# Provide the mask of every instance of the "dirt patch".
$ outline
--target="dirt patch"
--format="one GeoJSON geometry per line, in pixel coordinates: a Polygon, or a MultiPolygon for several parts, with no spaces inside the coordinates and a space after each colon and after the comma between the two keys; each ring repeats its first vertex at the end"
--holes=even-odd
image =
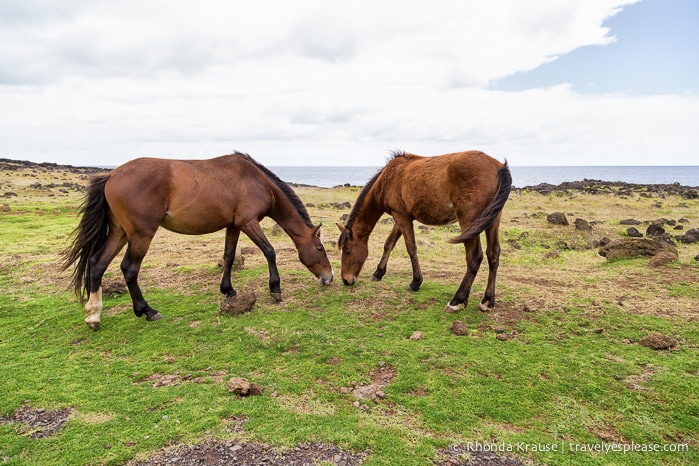
{"type": "Polygon", "coordinates": [[[194,383],[221,383],[225,380],[226,374],[217,370],[205,376],[195,377],[191,374],[184,375],[172,374],[163,374],[155,373],[141,380],[136,383],[150,383],[153,388],[158,388],[166,386],[177,386],[187,382],[194,383]]]}
{"type": "Polygon", "coordinates": [[[47,410],[40,408],[34,408],[30,406],[19,408],[12,416],[0,417],[0,424],[19,424],[19,435],[26,435],[33,439],[44,438],[50,437],[63,428],[68,421],[72,411],[71,409],[53,410],[47,410]]]}
{"type": "MultiPolygon", "coordinates": [[[[372,383],[365,385],[358,386],[357,384],[350,388],[351,394],[358,400],[371,400],[377,402],[386,397],[383,389],[392,382],[396,375],[396,370],[390,366],[383,366],[371,372],[370,375],[372,383]]],[[[355,402],[355,406],[359,407],[359,401],[355,402]]]]}
{"type": "Polygon", "coordinates": [[[315,465],[323,463],[348,466],[363,464],[368,452],[355,453],[347,452],[332,444],[317,443],[302,444],[296,447],[281,449],[267,445],[255,443],[243,443],[216,441],[208,441],[194,445],[182,445],[157,452],[148,459],[130,461],[127,466],[156,466],[189,465],[193,464],[253,466],[262,465],[274,466],[301,465],[315,465]]]}

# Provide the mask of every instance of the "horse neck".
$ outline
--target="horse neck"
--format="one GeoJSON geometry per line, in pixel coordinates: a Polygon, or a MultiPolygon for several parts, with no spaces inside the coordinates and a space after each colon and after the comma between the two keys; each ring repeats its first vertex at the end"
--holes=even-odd
{"type": "Polygon", "coordinates": [[[368,238],[384,212],[378,199],[376,186],[374,186],[367,194],[357,211],[351,228],[355,237],[364,240],[368,240],[368,238]]]}
{"type": "Polygon", "coordinates": [[[292,240],[297,248],[310,229],[292,202],[288,199],[284,193],[277,189],[274,192],[274,207],[270,212],[268,216],[274,220],[287,234],[292,240]]]}

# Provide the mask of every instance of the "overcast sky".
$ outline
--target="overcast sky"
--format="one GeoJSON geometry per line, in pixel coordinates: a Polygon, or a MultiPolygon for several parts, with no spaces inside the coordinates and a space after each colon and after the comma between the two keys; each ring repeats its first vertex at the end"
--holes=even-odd
{"type": "Polygon", "coordinates": [[[0,157],[78,165],[114,166],[137,157],[208,158],[236,151],[247,152],[266,165],[383,165],[390,150],[397,149],[428,156],[477,148],[513,165],[699,165],[699,2],[692,0],[400,0],[396,1],[232,0],[0,0],[0,157]]]}

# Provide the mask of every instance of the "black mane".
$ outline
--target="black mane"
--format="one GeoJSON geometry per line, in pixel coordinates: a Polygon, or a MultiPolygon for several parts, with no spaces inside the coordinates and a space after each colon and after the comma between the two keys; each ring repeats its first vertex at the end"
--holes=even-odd
{"type": "Polygon", "coordinates": [[[305,223],[309,228],[313,228],[314,225],[303,203],[291,187],[270,170],[247,154],[236,151],[234,154],[243,157],[247,159],[256,166],[281,190],[286,196],[295,208],[305,223]]]}

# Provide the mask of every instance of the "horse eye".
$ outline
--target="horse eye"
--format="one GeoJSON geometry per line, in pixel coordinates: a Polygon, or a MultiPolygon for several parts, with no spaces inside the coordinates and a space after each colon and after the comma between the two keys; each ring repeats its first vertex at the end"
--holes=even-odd
{"type": "Polygon", "coordinates": [[[317,247],[317,251],[321,252],[324,251],[324,247],[321,245],[317,247]]]}
{"type": "Polygon", "coordinates": [[[347,249],[344,251],[346,255],[351,255],[352,251],[351,249],[347,249]]]}

